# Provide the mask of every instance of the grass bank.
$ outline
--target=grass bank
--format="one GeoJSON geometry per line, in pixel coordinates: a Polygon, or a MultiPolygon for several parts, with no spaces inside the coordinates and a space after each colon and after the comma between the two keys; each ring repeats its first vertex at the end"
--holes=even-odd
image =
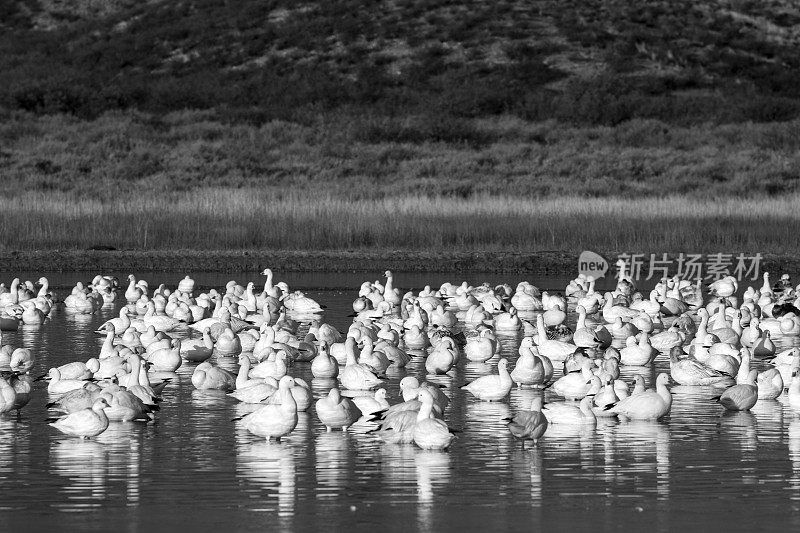
{"type": "Polygon", "coordinates": [[[507,196],[474,196],[467,199],[403,195],[366,199],[349,199],[323,192],[294,193],[281,188],[251,189],[215,188],[188,192],[158,193],[143,191],[105,201],[56,192],[24,194],[0,199],[2,247],[6,250],[81,249],[100,246],[118,249],[271,250],[333,250],[374,249],[442,252],[471,250],[488,251],[578,251],[586,249],[608,252],[678,253],[755,252],[790,255],[800,252],[796,236],[800,230],[800,194],[779,197],[702,199],[681,197],[627,199],[621,198],[523,198],[507,196]]]}
{"type": "Polygon", "coordinates": [[[350,198],[376,199],[398,196],[447,196],[467,199],[489,195],[523,196],[628,197],[686,195],[706,197],[782,195],[800,191],[800,121],[680,126],[655,120],[632,120],[613,126],[575,126],[555,121],[531,122],[510,116],[453,120],[421,115],[394,117],[340,113],[321,114],[306,123],[275,120],[261,125],[226,123],[215,111],[184,111],[162,115],[128,111],[108,113],[95,120],[81,120],[68,115],[40,116],[17,112],[0,113],[0,171],[5,185],[0,196],[11,197],[28,191],[59,192],[111,202],[149,192],[195,191],[199,188],[256,188],[312,194],[319,191],[350,198]]]}

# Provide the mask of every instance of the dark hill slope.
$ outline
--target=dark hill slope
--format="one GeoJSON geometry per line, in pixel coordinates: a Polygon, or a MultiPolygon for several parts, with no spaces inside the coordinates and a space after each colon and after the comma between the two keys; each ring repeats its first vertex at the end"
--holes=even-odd
{"type": "Polygon", "coordinates": [[[136,108],[152,112],[187,108],[216,109],[225,120],[261,122],[275,118],[297,120],[329,110],[388,115],[426,115],[461,118],[509,113],[531,121],[552,118],[583,124],[614,124],[636,117],[679,123],[787,120],[800,114],[800,9],[789,1],[599,0],[383,0],[261,1],[233,0],[22,0],[0,3],[0,106],[42,113],[65,112],[89,118],[111,109],[136,108]]]}

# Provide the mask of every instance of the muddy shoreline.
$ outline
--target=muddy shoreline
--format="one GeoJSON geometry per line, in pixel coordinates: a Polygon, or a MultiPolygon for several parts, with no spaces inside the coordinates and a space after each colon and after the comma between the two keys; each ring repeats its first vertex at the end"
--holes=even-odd
{"type": "MultiPolygon", "coordinates": [[[[404,272],[481,272],[577,275],[577,260],[579,252],[547,251],[513,252],[466,251],[460,252],[403,251],[395,250],[293,251],[278,250],[218,251],[178,250],[37,250],[33,251],[7,251],[0,253],[0,271],[12,273],[19,271],[64,272],[93,272],[116,271],[147,272],[256,272],[268,267],[277,270],[304,272],[381,272],[387,269],[404,272]]],[[[764,254],[760,272],[800,274],[800,257],[764,254]]],[[[617,257],[614,252],[606,252],[605,258],[617,257]]]]}
{"type": "Polygon", "coordinates": [[[209,251],[187,250],[165,251],[121,250],[104,251],[96,250],[43,250],[39,251],[13,251],[0,254],[0,271],[8,272],[21,271],[86,271],[185,272],[198,271],[221,272],[256,272],[268,267],[277,270],[304,272],[366,272],[390,270],[413,272],[460,271],[489,272],[521,272],[554,273],[571,271],[577,268],[577,255],[561,252],[514,253],[510,252],[449,252],[445,253],[389,250],[364,251],[360,250],[330,251],[284,251],[262,250],[238,251],[209,251]]]}

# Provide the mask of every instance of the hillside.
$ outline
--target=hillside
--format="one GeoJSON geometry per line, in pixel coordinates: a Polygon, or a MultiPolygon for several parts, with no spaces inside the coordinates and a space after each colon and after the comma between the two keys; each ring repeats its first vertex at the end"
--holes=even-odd
{"type": "Polygon", "coordinates": [[[249,0],[13,0],[0,5],[0,69],[8,83],[0,84],[0,107],[39,113],[63,112],[90,119],[108,110],[133,108],[161,112],[187,108],[214,109],[223,121],[262,123],[274,119],[300,121],[329,110],[386,115],[431,115],[447,118],[470,118],[506,114],[529,120],[555,119],[575,124],[612,125],[637,117],[679,123],[791,120],[800,114],[800,7],[785,0],[638,0],[389,0],[259,1],[249,0]]]}

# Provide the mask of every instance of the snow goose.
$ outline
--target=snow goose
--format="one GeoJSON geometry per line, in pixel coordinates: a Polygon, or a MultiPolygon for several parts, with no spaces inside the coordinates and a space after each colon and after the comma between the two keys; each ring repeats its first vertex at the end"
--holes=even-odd
{"type": "Polygon", "coordinates": [[[523,386],[542,387],[545,383],[546,374],[544,366],[541,359],[534,354],[534,348],[530,346],[523,346],[521,345],[519,349],[520,355],[516,362],[515,367],[510,373],[511,378],[520,388],[523,386]]]}
{"type": "Polygon", "coordinates": [[[497,347],[497,340],[490,329],[482,329],[479,333],[467,335],[466,339],[467,341],[464,350],[465,355],[468,360],[478,362],[484,362],[490,359],[495,355],[497,347]]]}
{"type": "Polygon", "coordinates": [[[75,389],[63,394],[52,402],[46,404],[46,408],[56,410],[68,414],[83,409],[91,407],[102,391],[101,387],[95,383],[86,381],[80,389],[75,389]]]}
{"type": "Polygon", "coordinates": [[[386,399],[386,390],[382,388],[376,390],[374,396],[357,396],[352,399],[354,403],[361,413],[362,416],[367,416],[384,411],[390,407],[389,403],[386,399]]]}
{"type": "Polygon", "coordinates": [[[243,421],[247,430],[258,436],[265,437],[269,442],[273,437],[279,442],[282,437],[294,430],[298,422],[297,406],[290,389],[295,385],[293,377],[285,376],[280,379],[278,394],[280,398],[280,404],[267,404],[247,415],[237,419],[243,421]]]}
{"type": "Polygon", "coordinates": [[[171,340],[169,348],[162,348],[154,351],[146,355],[147,361],[152,364],[154,371],[169,372],[175,372],[181,365],[183,360],[180,351],[182,340],[177,338],[171,340]]]}
{"type": "Polygon", "coordinates": [[[558,402],[546,404],[542,409],[542,413],[547,420],[549,424],[574,425],[594,425],[597,421],[596,416],[592,410],[593,396],[586,395],[577,406],[574,402],[558,402]]]}
{"type": "Polygon", "coordinates": [[[105,333],[112,332],[116,336],[120,336],[132,325],[129,316],[129,309],[126,307],[121,307],[118,317],[111,319],[103,323],[95,332],[103,334],[105,333]]]}
{"type": "Polygon", "coordinates": [[[339,373],[339,379],[343,387],[350,390],[368,390],[378,385],[383,381],[366,365],[358,364],[356,357],[356,340],[352,337],[348,337],[345,342],[345,347],[347,356],[346,365],[339,373]]]}
{"type": "Polygon", "coordinates": [[[86,380],[68,379],[62,379],[60,371],[56,368],[51,368],[48,372],[49,381],[47,389],[49,394],[56,395],[60,395],[75,389],[82,388],[86,380]]]}
{"type": "Polygon", "coordinates": [[[15,389],[10,382],[0,375],[0,413],[11,411],[14,407],[17,394],[15,389]]]}
{"type": "Polygon", "coordinates": [[[595,377],[592,371],[594,364],[591,359],[587,359],[581,362],[580,370],[566,373],[553,383],[552,389],[555,393],[569,400],[580,400],[590,391],[592,383],[592,378],[595,377]]]}
{"type": "Polygon", "coordinates": [[[548,425],[547,419],[542,412],[542,397],[537,395],[532,399],[530,410],[522,410],[517,412],[510,418],[506,419],[509,431],[516,438],[521,440],[523,449],[525,440],[532,440],[535,447],[538,443],[538,440],[543,436],[547,429],[548,425]]]}
{"type": "Polygon", "coordinates": [[[108,406],[103,408],[108,420],[125,422],[137,420],[149,421],[154,419],[153,409],[142,401],[138,396],[127,390],[117,387],[113,391],[110,387],[100,392],[100,398],[107,400],[108,406]]]}
{"type": "Polygon", "coordinates": [[[59,418],[49,424],[65,434],[73,436],[77,436],[83,439],[91,438],[100,434],[108,428],[109,420],[105,413],[104,409],[110,406],[104,398],[98,398],[91,407],[75,411],[59,418]]]}
{"type": "Polygon", "coordinates": [[[624,319],[629,319],[636,315],[640,312],[629,308],[629,307],[613,304],[613,295],[609,293],[604,294],[605,303],[602,309],[602,315],[604,320],[609,324],[614,322],[617,318],[624,319]]]}
{"type": "Polygon", "coordinates": [[[181,340],[180,354],[183,359],[192,362],[203,362],[210,358],[213,353],[214,347],[214,342],[210,336],[210,328],[203,328],[202,337],[198,338],[181,340]]]}
{"type": "Polygon", "coordinates": [[[728,387],[733,384],[733,378],[729,375],[723,373],[699,361],[692,356],[688,356],[681,358],[683,351],[680,346],[675,346],[670,351],[670,374],[673,380],[681,385],[692,386],[703,386],[707,385],[728,387]]]}
{"type": "Polygon", "coordinates": [[[228,371],[206,361],[197,365],[192,375],[191,380],[195,388],[199,390],[217,390],[232,391],[235,387],[235,376],[228,371]]]}
{"type": "Polygon", "coordinates": [[[259,363],[250,369],[249,377],[254,379],[270,377],[278,380],[282,377],[287,374],[288,370],[287,362],[288,356],[285,351],[281,350],[271,354],[268,359],[259,363]]]}
{"type": "Polygon", "coordinates": [[[340,428],[345,430],[360,418],[361,413],[351,399],[346,397],[341,396],[339,389],[334,387],[329,391],[328,395],[318,399],[315,405],[316,412],[321,423],[325,426],[327,431],[340,428]]]}
{"type": "Polygon", "coordinates": [[[461,387],[469,392],[478,399],[485,401],[495,401],[500,400],[506,396],[510,391],[513,385],[513,381],[507,369],[508,360],[503,358],[498,361],[498,374],[482,376],[476,379],[470,383],[461,387]]]}
{"type": "Polygon", "coordinates": [[[522,323],[518,315],[517,308],[511,307],[507,312],[498,314],[494,319],[495,330],[507,332],[518,331],[522,328],[522,323]]]}
{"type": "Polygon", "coordinates": [[[540,355],[546,356],[552,361],[556,362],[563,361],[569,355],[574,352],[578,347],[574,344],[556,340],[552,340],[548,339],[543,317],[540,313],[536,319],[537,323],[538,345],[540,355]]]}
{"type": "Polygon", "coordinates": [[[633,393],[608,409],[619,416],[626,418],[639,420],[658,419],[664,416],[670,412],[672,403],[672,396],[669,390],[666,386],[669,380],[669,374],[665,373],[660,373],[656,379],[656,388],[633,393]]]}
{"type": "Polygon", "coordinates": [[[757,379],[758,371],[754,369],[749,371],[747,377],[741,382],[725,390],[718,399],[719,403],[727,410],[734,411],[744,411],[748,410],[754,406],[758,400],[757,379]]]}
{"type": "Polygon", "coordinates": [[[626,345],[620,352],[622,364],[632,366],[645,366],[651,363],[658,353],[649,343],[649,337],[647,333],[642,332],[638,341],[632,336],[627,338],[626,345]]]}
{"type": "Polygon", "coordinates": [[[412,437],[415,444],[421,448],[427,450],[442,450],[448,448],[455,436],[450,431],[445,422],[433,416],[432,412],[434,399],[428,390],[419,390],[418,397],[421,404],[412,433],[412,437]]]}
{"type": "MultiPolygon", "coordinates": [[[[290,392],[295,402],[296,410],[300,412],[306,411],[311,404],[312,399],[311,388],[303,378],[294,377],[294,383],[290,388],[290,392]]],[[[263,403],[270,404],[279,404],[281,401],[281,394],[273,394],[263,403]]]]}
{"type": "Polygon", "coordinates": [[[339,366],[337,360],[328,353],[328,344],[325,340],[320,342],[320,347],[316,356],[311,363],[311,371],[314,378],[337,378],[339,371],[339,366]]]}
{"type": "Polygon", "coordinates": [[[383,374],[391,364],[391,362],[387,356],[383,352],[374,349],[374,343],[372,339],[368,337],[366,337],[363,342],[363,346],[358,358],[358,363],[366,365],[372,368],[376,374],[383,374]]]}
{"type": "Polygon", "coordinates": [[[444,337],[431,352],[426,359],[425,364],[426,371],[430,374],[445,374],[451,370],[457,361],[457,349],[454,340],[450,337],[444,337]]]}

